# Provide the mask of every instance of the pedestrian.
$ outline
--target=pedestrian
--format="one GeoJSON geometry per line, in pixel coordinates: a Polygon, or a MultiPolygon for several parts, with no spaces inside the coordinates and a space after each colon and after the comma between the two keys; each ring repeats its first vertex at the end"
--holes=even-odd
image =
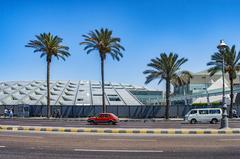
{"type": "Polygon", "coordinates": [[[9,117],[12,118],[13,118],[13,109],[10,109],[9,112],[9,117]]]}
{"type": "Polygon", "coordinates": [[[57,109],[57,113],[56,117],[59,118],[61,117],[60,111],[61,110],[57,109]]]}
{"type": "Polygon", "coordinates": [[[9,112],[7,108],[5,108],[4,111],[4,117],[6,118],[8,116],[8,112],[9,112]]]}

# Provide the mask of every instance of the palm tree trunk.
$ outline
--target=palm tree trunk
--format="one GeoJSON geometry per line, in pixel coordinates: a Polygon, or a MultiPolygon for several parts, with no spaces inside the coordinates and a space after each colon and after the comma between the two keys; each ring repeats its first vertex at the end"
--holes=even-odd
{"type": "Polygon", "coordinates": [[[105,58],[101,57],[101,71],[102,85],[102,99],[103,113],[106,113],[106,109],[105,98],[105,92],[104,85],[105,85],[104,82],[105,84],[104,79],[104,59],[105,58]]]}
{"type": "Polygon", "coordinates": [[[233,92],[233,79],[231,75],[229,75],[230,85],[230,92],[231,90],[230,95],[230,103],[229,116],[231,119],[233,116],[232,112],[233,106],[233,95],[234,97],[233,92]]]}
{"type": "Polygon", "coordinates": [[[47,61],[47,116],[49,119],[51,115],[50,100],[50,61],[47,61]]]}
{"type": "Polygon", "coordinates": [[[168,80],[166,80],[166,102],[165,115],[165,119],[168,120],[169,118],[169,113],[170,99],[169,101],[170,93],[170,81],[168,80]]]}

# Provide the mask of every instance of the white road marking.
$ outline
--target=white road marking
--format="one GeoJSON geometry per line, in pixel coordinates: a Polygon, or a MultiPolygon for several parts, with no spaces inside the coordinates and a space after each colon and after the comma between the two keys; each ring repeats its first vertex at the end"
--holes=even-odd
{"type": "Polygon", "coordinates": [[[219,141],[240,141],[240,139],[219,139],[219,141]]]}
{"type": "Polygon", "coordinates": [[[33,127],[34,126],[43,126],[45,125],[41,124],[34,123],[33,127]]]}
{"type": "Polygon", "coordinates": [[[74,149],[74,151],[81,152],[121,152],[125,153],[123,152],[132,153],[137,153],[135,152],[140,153],[161,153],[164,151],[160,150],[108,150],[98,149],[100,150],[96,149],[74,149]]]}
{"type": "Polygon", "coordinates": [[[0,148],[5,148],[7,146],[0,146],[0,148]]]}
{"type": "Polygon", "coordinates": [[[33,138],[42,139],[45,137],[37,136],[29,136],[17,134],[13,135],[8,134],[10,135],[5,135],[1,134],[0,137],[15,137],[28,138],[33,138]]]}
{"type": "Polygon", "coordinates": [[[132,141],[145,142],[153,142],[158,140],[143,139],[98,139],[101,141],[132,141]]]}

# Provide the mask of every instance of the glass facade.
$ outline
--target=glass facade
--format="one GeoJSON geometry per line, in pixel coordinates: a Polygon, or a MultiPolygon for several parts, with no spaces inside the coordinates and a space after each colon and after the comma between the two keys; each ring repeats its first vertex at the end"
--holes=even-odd
{"type": "Polygon", "coordinates": [[[136,96],[139,101],[143,104],[148,105],[158,105],[162,104],[160,102],[162,98],[163,100],[163,92],[161,91],[154,91],[140,90],[136,90],[138,91],[131,90],[130,92],[135,96],[136,96]]]}
{"type": "Polygon", "coordinates": [[[209,84],[200,83],[198,84],[191,84],[191,83],[186,85],[180,86],[175,86],[174,89],[174,93],[175,95],[179,95],[190,94],[200,92],[204,92],[206,91],[206,87],[207,88],[211,85],[209,84]]]}

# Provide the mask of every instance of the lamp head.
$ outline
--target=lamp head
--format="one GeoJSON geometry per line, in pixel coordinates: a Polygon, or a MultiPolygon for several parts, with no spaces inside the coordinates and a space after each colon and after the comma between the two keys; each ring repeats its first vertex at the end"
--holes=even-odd
{"type": "Polygon", "coordinates": [[[216,47],[219,49],[224,49],[228,47],[226,43],[225,44],[224,40],[220,40],[220,44],[216,47]]]}

